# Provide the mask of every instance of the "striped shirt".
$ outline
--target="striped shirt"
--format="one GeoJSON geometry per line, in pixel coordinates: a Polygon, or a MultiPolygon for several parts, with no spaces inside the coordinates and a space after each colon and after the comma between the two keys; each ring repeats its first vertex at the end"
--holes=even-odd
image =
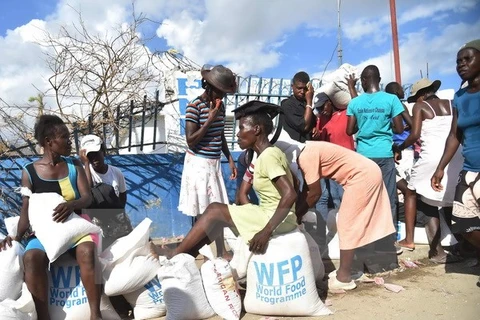
{"type": "MultiPolygon", "coordinates": [[[[189,148],[190,152],[198,156],[213,159],[218,159],[221,157],[222,147],[222,135],[224,130],[225,120],[225,108],[222,102],[221,109],[217,116],[217,118],[212,122],[205,135],[193,149],[189,148]]],[[[209,105],[198,97],[189,103],[186,110],[186,120],[194,123],[201,127],[207,121],[209,113],[209,105]]]]}

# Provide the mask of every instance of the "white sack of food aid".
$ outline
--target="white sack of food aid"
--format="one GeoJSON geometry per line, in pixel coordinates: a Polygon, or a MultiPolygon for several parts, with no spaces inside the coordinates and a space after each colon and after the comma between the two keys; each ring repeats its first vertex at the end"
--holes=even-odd
{"type": "Polygon", "coordinates": [[[123,295],[137,290],[141,288],[157,275],[157,273],[160,266],[159,261],[150,254],[143,248],[137,248],[129,253],[129,255],[121,262],[117,264],[110,270],[104,270],[103,274],[104,282],[104,291],[107,296],[112,296],[123,295]]]}
{"type": "Polygon", "coordinates": [[[10,299],[6,299],[8,300],[1,301],[0,304],[0,319],[5,320],[33,320],[32,316],[10,306],[10,299]]]}
{"type": "Polygon", "coordinates": [[[348,84],[346,78],[351,75],[355,75],[355,78],[358,79],[358,69],[349,64],[343,64],[336,70],[325,77],[322,82],[323,83],[322,87],[317,90],[317,92],[322,92],[326,93],[332,102],[337,108],[342,110],[347,108],[347,106],[351,99],[351,96],[348,88],[348,84]]]}
{"type": "Polygon", "coordinates": [[[232,269],[229,264],[228,261],[222,258],[215,258],[209,245],[207,245],[200,249],[199,253],[208,258],[209,260],[203,263],[201,267],[201,274],[204,288],[208,301],[217,315],[227,320],[236,320],[240,319],[241,309],[242,305],[241,298],[237,289],[236,283],[232,273],[232,269]]]}
{"type": "Polygon", "coordinates": [[[325,274],[325,270],[324,266],[319,247],[311,235],[307,232],[302,223],[299,227],[299,230],[303,233],[306,239],[308,246],[311,259],[316,282],[318,283],[322,282],[325,274]]]}
{"type": "Polygon", "coordinates": [[[163,296],[163,291],[162,286],[157,276],[155,277],[139,289],[130,293],[124,295],[125,298],[133,308],[134,315],[135,319],[150,319],[165,316],[166,312],[166,308],[163,296]]]}
{"type": "MultiPolygon", "coordinates": [[[[57,258],[68,250],[83,237],[92,233],[101,233],[101,229],[88,221],[73,213],[62,223],[55,222],[52,217],[54,209],[61,203],[65,202],[64,198],[60,195],[56,193],[30,193],[29,206],[28,212],[30,223],[35,235],[44,247],[48,258],[50,262],[54,262],[57,258]]],[[[27,188],[22,188],[22,195],[29,194],[23,190],[27,188]]]]}
{"type": "Polygon", "coordinates": [[[20,319],[37,320],[37,316],[34,303],[33,298],[27,287],[23,282],[22,287],[21,297],[16,300],[6,299],[0,302],[0,319],[20,319]]]}
{"type": "Polygon", "coordinates": [[[162,284],[165,302],[167,311],[166,320],[179,320],[177,319],[190,320],[206,319],[216,315],[208,301],[204,290],[200,273],[195,263],[195,258],[187,254],[178,254],[163,264],[158,271],[158,278],[162,284]]]}
{"type": "Polygon", "coordinates": [[[245,310],[249,313],[264,315],[293,316],[317,316],[333,314],[321,301],[318,294],[310,255],[307,241],[303,233],[297,229],[289,233],[275,236],[270,239],[266,253],[262,255],[253,255],[249,263],[247,277],[248,285],[244,302],[245,310]]]}
{"type": "Polygon", "coordinates": [[[224,228],[224,238],[230,248],[233,252],[233,257],[230,263],[232,270],[233,275],[236,280],[242,280],[246,278],[249,259],[251,258],[252,254],[249,249],[249,246],[245,242],[241,236],[235,236],[233,232],[228,228],[224,228]]]}
{"type": "MultiPolygon", "coordinates": [[[[51,264],[48,274],[48,307],[51,319],[82,320],[90,318],[90,309],[85,288],[81,280],[80,273],[80,268],[75,259],[68,254],[61,256],[58,260],[51,264]]],[[[101,299],[101,303],[100,308],[104,319],[120,320],[120,316],[116,312],[110,302],[109,298],[104,295],[101,299]]]]}
{"type": "Polygon", "coordinates": [[[19,298],[21,293],[24,273],[23,264],[24,247],[17,241],[12,241],[12,247],[7,247],[7,249],[0,251],[0,301],[7,299],[15,300],[19,298]]]}
{"type": "Polygon", "coordinates": [[[100,259],[106,271],[110,271],[115,265],[121,262],[129,257],[131,252],[139,248],[144,248],[145,255],[149,253],[149,247],[150,227],[153,221],[148,218],[146,218],[127,235],[117,239],[100,254],[100,259]]]}
{"type": "Polygon", "coordinates": [[[13,238],[17,236],[18,223],[20,218],[20,216],[15,216],[13,217],[9,217],[4,219],[5,228],[6,228],[8,235],[13,238]]]}
{"type": "MultiPolygon", "coordinates": [[[[439,216],[441,233],[440,237],[442,246],[452,246],[458,243],[458,242],[451,231],[450,227],[447,224],[443,212],[440,212],[439,216]]],[[[414,244],[428,244],[428,240],[425,229],[424,227],[415,227],[414,240],[414,244]]],[[[398,240],[405,238],[406,234],[406,228],[404,222],[399,222],[398,225],[397,235],[398,240]]]]}
{"type": "Polygon", "coordinates": [[[328,212],[328,215],[326,221],[326,240],[328,251],[322,253],[322,257],[336,260],[340,259],[339,239],[337,231],[337,219],[338,209],[333,209],[328,212]]]}

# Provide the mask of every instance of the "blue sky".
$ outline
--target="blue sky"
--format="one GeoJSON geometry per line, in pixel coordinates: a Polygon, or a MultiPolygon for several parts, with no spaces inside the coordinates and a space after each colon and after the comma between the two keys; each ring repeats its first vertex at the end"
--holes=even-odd
{"type": "MultiPolygon", "coordinates": [[[[331,71],[338,67],[337,54],[333,52],[337,44],[337,0],[286,1],[280,0],[207,0],[193,2],[186,0],[135,0],[136,12],[143,12],[160,25],[151,23],[142,30],[149,35],[157,36],[147,44],[152,51],[174,48],[199,64],[225,64],[241,75],[291,78],[296,71],[305,70],[313,77],[320,78],[324,70],[331,71]]],[[[88,25],[101,31],[108,24],[120,24],[130,18],[131,0],[2,0],[0,20],[0,98],[9,103],[23,104],[29,96],[50,89],[47,80],[49,74],[41,53],[32,42],[40,30],[71,23],[74,9],[80,10],[88,25]]],[[[421,69],[425,78],[429,64],[429,78],[442,80],[442,89],[450,88],[457,89],[460,81],[455,69],[456,52],[462,44],[480,35],[480,0],[397,0],[397,12],[402,79],[403,84],[410,84],[419,79],[421,69]]],[[[367,64],[378,64],[384,84],[394,80],[392,47],[388,0],[341,0],[343,62],[357,66],[360,72],[367,64]]]]}

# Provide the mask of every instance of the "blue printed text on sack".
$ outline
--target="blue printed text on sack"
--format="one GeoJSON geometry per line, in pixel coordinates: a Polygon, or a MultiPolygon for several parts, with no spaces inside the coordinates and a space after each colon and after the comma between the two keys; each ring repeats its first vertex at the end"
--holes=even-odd
{"type": "Polygon", "coordinates": [[[254,261],[254,264],[257,277],[256,299],[273,305],[274,304],[283,303],[300,298],[306,294],[306,286],[305,277],[301,273],[303,264],[301,256],[297,255],[290,259],[281,261],[274,263],[258,263],[254,261]]]}
{"type": "Polygon", "coordinates": [[[164,302],[163,297],[163,293],[162,288],[160,282],[157,277],[153,279],[144,286],[144,287],[149,290],[148,296],[151,298],[153,303],[156,304],[163,304],[164,302]]]}
{"type": "Polygon", "coordinates": [[[76,306],[88,303],[86,292],[84,286],[80,284],[81,279],[79,266],[69,266],[67,267],[52,267],[50,271],[52,281],[52,285],[50,288],[50,295],[49,304],[53,306],[70,308],[76,306]]]}

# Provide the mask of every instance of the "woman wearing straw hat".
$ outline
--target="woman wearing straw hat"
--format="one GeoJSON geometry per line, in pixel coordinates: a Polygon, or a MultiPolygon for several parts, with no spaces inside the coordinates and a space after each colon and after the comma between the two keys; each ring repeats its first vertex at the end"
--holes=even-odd
{"type": "Polygon", "coordinates": [[[399,245],[408,250],[415,249],[413,238],[417,205],[417,194],[422,207],[422,213],[426,215],[422,221],[424,221],[430,248],[429,257],[432,262],[439,263],[447,263],[459,261],[458,257],[446,253],[440,245],[440,230],[439,207],[443,207],[447,222],[450,222],[456,182],[462,163],[461,153],[457,153],[447,169],[444,181],[446,188],[440,192],[436,192],[431,188],[430,179],[437,166],[439,160],[442,154],[443,148],[448,135],[448,129],[452,122],[452,108],[450,100],[440,99],[435,94],[442,83],[438,80],[432,81],[423,77],[412,86],[411,94],[407,101],[411,103],[416,102],[413,108],[412,127],[409,136],[396,149],[400,152],[420,139],[421,149],[419,158],[413,166],[405,195],[405,208],[406,238],[400,241],[399,245]]]}
{"type": "MultiPolygon", "coordinates": [[[[441,191],[443,187],[443,179],[445,168],[452,158],[461,143],[463,147],[464,164],[456,190],[453,211],[453,231],[461,234],[480,251],[480,122],[480,39],[476,39],[465,44],[457,53],[456,68],[461,80],[469,84],[455,93],[454,100],[453,119],[450,132],[447,139],[443,155],[431,180],[431,185],[434,190],[441,191]]],[[[480,277],[476,285],[480,286],[480,277]]]]}
{"type": "MultiPolygon", "coordinates": [[[[222,99],[229,93],[234,93],[237,87],[236,78],[231,70],[221,65],[217,65],[213,68],[205,66],[201,69],[203,93],[188,104],[186,111],[186,125],[185,130],[188,147],[185,157],[181,183],[180,197],[178,209],[185,214],[192,217],[194,222],[196,216],[204,212],[208,205],[213,202],[228,203],[228,199],[221,171],[221,155],[222,151],[228,160],[231,171],[230,179],[235,179],[237,174],[235,163],[230,153],[224,133],[225,115],[225,107],[222,99]]],[[[223,255],[223,236],[220,235],[217,245],[217,251],[218,255],[223,255]]]]}

